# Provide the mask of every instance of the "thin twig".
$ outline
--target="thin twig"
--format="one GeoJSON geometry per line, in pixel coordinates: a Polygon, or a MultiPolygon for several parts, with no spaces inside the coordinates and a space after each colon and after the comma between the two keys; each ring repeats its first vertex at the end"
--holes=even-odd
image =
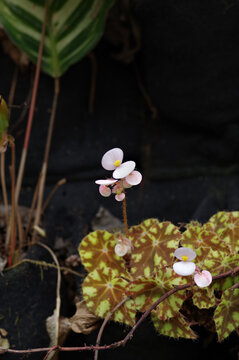
{"type": "Polygon", "coordinates": [[[6,185],[5,172],[5,152],[1,152],[1,166],[0,164],[1,170],[1,184],[3,197],[3,201],[5,210],[5,215],[6,227],[7,229],[8,223],[8,201],[6,185]]]}
{"type": "Polygon", "coordinates": [[[55,329],[55,339],[56,343],[53,345],[58,345],[59,337],[59,329],[60,313],[61,299],[60,294],[61,280],[61,276],[60,265],[56,256],[54,253],[47,245],[40,242],[37,242],[37,244],[41,246],[47,250],[51,255],[57,267],[57,277],[56,296],[56,307],[54,311],[54,314],[56,318],[55,329]]]}
{"type": "Polygon", "coordinates": [[[11,226],[10,224],[11,232],[10,247],[10,251],[8,260],[8,264],[10,267],[13,263],[13,258],[16,247],[16,239],[15,220],[15,145],[13,141],[11,143],[11,154],[12,158],[11,169],[11,195],[12,199],[11,200],[12,204],[11,211],[11,226]]]}
{"type": "Polygon", "coordinates": [[[33,88],[31,102],[29,111],[28,120],[23,147],[19,168],[16,186],[15,197],[15,201],[17,205],[18,203],[21,188],[25,165],[26,160],[29,141],[32,125],[33,119],[36,100],[39,80],[41,65],[43,51],[47,20],[49,4],[50,0],[46,0],[45,7],[44,18],[43,22],[42,27],[41,39],[39,47],[37,63],[36,68],[33,88]]]}
{"type": "Polygon", "coordinates": [[[16,65],[15,70],[13,76],[13,77],[10,90],[8,100],[9,116],[10,118],[11,111],[11,107],[12,109],[15,94],[16,86],[18,78],[18,71],[19,69],[16,65]]]}
{"type": "MultiPolygon", "coordinates": [[[[49,154],[50,153],[50,149],[55,118],[59,93],[59,79],[55,77],[54,82],[54,93],[52,109],[49,125],[47,139],[45,149],[44,159],[43,162],[40,177],[40,183],[39,187],[38,200],[37,204],[36,211],[33,228],[34,228],[39,225],[41,215],[42,211],[42,206],[44,191],[45,182],[47,170],[49,154]]],[[[36,231],[34,229],[33,234],[33,242],[36,235],[36,231]]]]}
{"type": "MultiPolygon", "coordinates": [[[[33,217],[33,215],[35,208],[37,200],[38,193],[39,191],[40,182],[40,178],[39,176],[34,192],[32,202],[28,217],[25,233],[25,238],[27,239],[29,231],[30,231],[31,222],[33,217]]],[[[30,239],[28,242],[28,246],[30,246],[30,239]]]]}
{"type": "Polygon", "coordinates": [[[50,193],[44,203],[42,207],[42,215],[49,204],[52,198],[60,186],[61,186],[66,183],[66,178],[62,178],[64,179],[59,180],[50,193]]]}
{"type": "MultiPolygon", "coordinates": [[[[116,305],[112,311],[110,311],[106,318],[104,320],[100,328],[97,338],[96,342],[96,346],[99,346],[100,344],[101,339],[104,329],[106,325],[110,319],[111,317],[117,309],[121,307],[130,297],[123,298],[121,302],[116,305]]],[[[94,360],[98,360],[98,350],[95,351],[94,360]]]]}
{"type": "MultiPolygon", "coordinates": [[[[29,259],[24,259],[14,264],[13,266],[5,268],[3,271],[3,272],[8,271],[22,264],[23,263],[30,263],[36,265],[40,267],[50,267],[56,269],[59,267],[54,264],[50,263],[48,263],[44,261],[29,259]]],[[[70,273],[79,277],[84,277],[86,276],[82,274],[75,271],[70,268],[62,266],[60,266],[59,268],[62,272],[63,271],[70,273]]]]}

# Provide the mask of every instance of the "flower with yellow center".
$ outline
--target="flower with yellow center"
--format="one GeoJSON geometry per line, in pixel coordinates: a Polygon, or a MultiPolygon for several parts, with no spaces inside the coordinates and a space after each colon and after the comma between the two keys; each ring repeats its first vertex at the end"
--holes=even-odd
{"type": "Polygon", "coordinates": [[[178,248],[174,253],[174,256],[180,260],[182,260],[181,261],[174,263],[173,268],[175,272],[179,275],[185,276],[192,275],[195,271],[196,265],[190,260],[193,260],[196,256],[196,254],[192,249],[184,247],[180,247],[182,248],[178,248]]]}

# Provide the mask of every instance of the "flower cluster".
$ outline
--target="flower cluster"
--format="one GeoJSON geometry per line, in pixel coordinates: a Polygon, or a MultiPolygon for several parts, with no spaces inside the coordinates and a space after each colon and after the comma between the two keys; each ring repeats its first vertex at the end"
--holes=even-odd
{"type": "Polygon", "coordinates": [[[142,176],[140,172],[135,170],[136,162],[132,161],[123,162],[123,151],[119,148],[115,148],[108,151],[103,155],[101,163],[103,168],[107,170],[113,170],[112,178],[97,180],[94,182],[99,185],[99,191],[102,196],[107,197],[111,195],[111,193],[115,194],[115,199],[118,201],[122,201],[125,197],[125,189],[129,188],[140,183],[142,179],[142,176]]]}
{"type": "Polygon", "coordinates": [[[205,287],[209,286],[212,281],[212,277],[210,272],[206,270],[200,271],[192,260],[196,257],[196,253],[191,249],[186,247],[180,247],[182,248],[178,248],[174,253],[174,256],[181,261],[174,263],[173,266],[174,271],[179,275],[183,276],[187,276],[191,275],[195,273],[194,277],[194,281],[198,287],[202,288],[205,287]]]}

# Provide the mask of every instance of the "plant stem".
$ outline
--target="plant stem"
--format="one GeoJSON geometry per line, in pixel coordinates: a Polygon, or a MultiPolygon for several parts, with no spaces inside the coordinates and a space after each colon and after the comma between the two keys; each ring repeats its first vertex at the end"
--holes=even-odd
{"type": "Polygon", "coordinates": [[[3,200],[5,211],[5,215],[6,227],[7,229],[8,223],[8,200],[6,187],[5,174],[5,152],[1,152],[1,184],[2,188],[3,200]]]}
{"type": "Polygon", "coordinates": [[[126,202],[126,198],[124,198],[122,202],[123,219],[124,220],[125,234],[127,238],[128,235],[128,228],[127,213],[126,202]]]}
{"type": "MultiPolygon", "coordinates": [[[[54,95],[52,109],[49,125],[47,139],[46,143],[45,150],[44,158],[40,175],[40,180],[37,205],[35,218],[33,228],[39,225],[41,215],[42,211],[42,206],[43,200],[44,190],[46,175],[51,143],[53,130],[55,119],[56,112],[59,93],[60,88],[59,87],[59,79],[55,77],[54,82],[54,95]]],[[[33,236],[33,243],[36,235],[36,231],[34,228],[33,236]]]]}
{"type": "MultiPolygon", "coordinates": [[[[110,311],[106,318],[104,320],[100,328],[97,338],[96,342],[96,346],[99,346],[100,344],[101,339],[104,329],[106,325],[110,319],[111,317],[117,309],[121,307],[130,297],[123,298],[121,302],[116,305],[112,311],[110,311]]],[[[95,350],[94,360],[98,360],[98,354],[99,350],[95,350]]]]}
{"type": "Polygon", "coordinates": [[[41,39],[39,47],[37,63],[36,68],[33,88],[30,107],[29,111],[28,120],[25,136],[23,148],[20,162],[17,180],[16,186],[15,197],[15,201],[17,205],[18,203],[21,188],[24,171],[28,148],[31,130],[33,119],[36,100],[39,80],[41,65],[43,51],[47,20],[49,3],[49,0],[46,1],[44,16],[42,27],[41,39]]]}
{"type": "Polygon", "coordinates": [[[12,157],[11,172],[11,200],[12,204],[11,215],[11,226],[10,224],[11,232],[10,247],[10,251],[8,261],[8,266],[11,266],[13,263],[13,258],[16,246],[16,241],[15,222],[15,146],[14,142],[11,142],[11,153],[12,157]]]}

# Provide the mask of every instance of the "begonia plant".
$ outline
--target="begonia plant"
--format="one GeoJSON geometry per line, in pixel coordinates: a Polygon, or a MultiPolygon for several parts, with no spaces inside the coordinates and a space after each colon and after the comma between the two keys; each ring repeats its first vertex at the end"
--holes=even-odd
{"type": "Polygon", "coordinates": [[[198,337],[192,326],[200,322],[194,317],[195,309],[205,309],[208,322],[213,324],[212,328],[217,334],[219,342],[223,340],[239,327],[239,211],[228,212],[222,211],[214,215],[203,225],[195,220],[186,225],[184,230],[169,221],[160,221],[154,218],[147,219],[137,225],[128,228],[126,208],[126,192],[129,187],[140,184],[142,177],[139,171],[135,170],[136,165],[134,161],[123,162],[123,151],[119,148],[114,148],[106,152],[102,158],[102,165],[105,170],[113,171],[109,178],[95,181],[99,186],[99,191],[102,196],[109,197],[113,192],[116,200],[122,202],[124,225],[124,231],[118,231],[111,233],[105,230],[97,230],[90,233],[81,240],[79,247],[81,261],[88,273],[82,284],[83,297],[90,312],[101,318],[106,318],[110,315],[112,320],[134,327],[136,320],[136,312],[151,313],[151,318],[157,331],[161,334],[176,338],[185,338],[194,339],[198,337]]]}

